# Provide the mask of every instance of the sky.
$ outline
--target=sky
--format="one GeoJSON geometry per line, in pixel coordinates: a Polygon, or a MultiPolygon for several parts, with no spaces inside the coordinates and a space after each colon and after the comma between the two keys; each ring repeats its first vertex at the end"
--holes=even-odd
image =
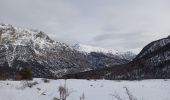
{"type": "Polygon", "coordinates": [[[139,53],[143,47],[152,41],[162,38],[167,37],[170,33],[170,0],[0,0],[0,23],[11,24],[15,26],[27,28],[36,29],[43,31],[47,34],[53,39],[57,41],[65,42],[71,45],[78,43],[111,49],[116,49],[120,51],[131,51],[135,53],[139,53]]]}

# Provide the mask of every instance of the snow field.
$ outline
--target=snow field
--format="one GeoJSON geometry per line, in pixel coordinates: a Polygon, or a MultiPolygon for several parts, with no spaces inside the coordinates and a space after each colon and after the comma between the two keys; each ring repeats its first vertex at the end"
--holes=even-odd
{"type": "MultiPolygon", "coordinates": [[[[151,80],[133,81],[128,81],[102,80],[82,80],[70,79],[66,81],[66,85],[70,93],[69,98],[68,96],[67,100],[80,100],[80,96],[85,95],[85,100],[118,100],[115,98],[111,96],[114,95],[118,95],[125,100],[129,100],[127,95],[126,92],[125,87],[127,87],[133,96],[137,98],[139,100],[170,100],[170,79],[166,80],[162,79],[151,80]]],[[[23,88],[23,81],[8,81],[10,80],[4,81],[0,81],[0,100],[52,100],[56,97],[57,98],[59,98],[59,94],[58,89],[59,86],[64,85],[65,81],[65,80],[59,79],[61,80],[52,80],[51,79],[49,83],[44,83],[44,81],[43,80],[39,78],[35,78],[32,82],[38,82],[38,84],[30,88],[29,87],[23,88]]]]}

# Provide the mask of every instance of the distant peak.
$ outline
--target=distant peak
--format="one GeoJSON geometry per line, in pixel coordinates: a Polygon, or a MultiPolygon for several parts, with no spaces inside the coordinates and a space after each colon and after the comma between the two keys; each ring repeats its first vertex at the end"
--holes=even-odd
{"type": "Polygon", "coordinates": [[[96,52],[109,53],[115,54],[118,53],[118,50],[112,49],[107,49],[100,47],[93,46],[81,44],[77,44],[73,45],[73,48],[79,51],[90,53],[91,52],[96,52]]]}
{"type": "Polygon", "coordinates": [[[35,44],[40,44],[40,47],[42,47],[46,45],[46,44],[50,44],[56,42],[52,40],[48,35],[41,31],[25,28],[16,27],[10,24],[6,24],[0,23],[0,43],[3,44],[10,44],[8,43],[15,45],[26,45],[30,44],[30,40],[31,41],[35,42],[35,44]]]}

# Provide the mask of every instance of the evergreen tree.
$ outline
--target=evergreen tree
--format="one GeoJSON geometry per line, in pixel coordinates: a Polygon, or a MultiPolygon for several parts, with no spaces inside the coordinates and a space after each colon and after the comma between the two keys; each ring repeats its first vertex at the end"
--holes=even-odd
{"type": "Polygon", "coordinates": [[[22,79],[27,80],[32,80],[32,73],[31,69],[27,68],[28,67],[23,67],[20,72],[20,74],[22,77],[22,79]]]}

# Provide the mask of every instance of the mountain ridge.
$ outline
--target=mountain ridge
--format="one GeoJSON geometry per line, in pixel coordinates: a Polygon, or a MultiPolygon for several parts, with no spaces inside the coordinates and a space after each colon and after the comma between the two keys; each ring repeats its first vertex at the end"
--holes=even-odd
{"type": "Polygon", "coordinates": [[[88,55],[85,54],[79,51],[64,43],[52,40],[49,36],[44,33],[45,32],[29,29],[27,29],[15,27],[9,24],[1,24],[0,27],[0,72],[2,72],[0,76],[3,74],[7,74],[12,77],[14,77],[18,70],[23,67],[27,67],[31,69],[33,72],[33,77],[38,77],[57,78],[67,74],[81,72],[96,69],[102,67],[106,67],[111,64],[120,64],[130,62],[126,59],[122,59],[116,56],[104,55],[106,54],[100,53],[92,53],[88,55]],[[9,72],[7,73],[4,72],[9,72]]]}
{"type": "Polygon", "coordinates": [[[50,75],[50,77],[58,77],[62,75],[68,71],[72,72],[88,70],[93,68],[86,60],[85,56],[69,47],[67,44],[53,41],[47,35],[41,31],[34,31],[32,30],[13,27],[12,25],[2,24],[0,27],[1,47],[2,51],[0,51],[0,54],[1,66],[8,66],[11,68],[23,67],[25,66],[31,68],[33,71],[33,75],[36,77],[46,77],[50,75]],[[66,68],[65,70],[63,69],[66,68]]]}
{"type": "Polygon", "coordinates": [[[127,60],[131,61],[136,57],[136,53],[135,55],[134,53],[129,51],[125,52],[121,52],[115,49],[107,49],[99,47],[87,45],[81,44],[76,44],[72,46],[73,48],[79,51],[84,53],[88,53],[88,54],[92,52],[101,53],[102,53],[106,55],[112,55],[117,56],[123,59],[127,59],[127,60]]]}
{"type": "Polygon", "coordinates": [[[126,64],[118,65],[107,68],[104,68],[90,71],[74,74],[66,75],[62,77],[64,78],[69,78],[88,79],[102,79],[100,78],[109,79],[122,79],[129,80],[152,79],[162,79],[170,78],[170,38],[168,37],[166,38],[160,39],[152,42],[143,48],[141,52],[138,54],[134,60],[126,64]]]}

